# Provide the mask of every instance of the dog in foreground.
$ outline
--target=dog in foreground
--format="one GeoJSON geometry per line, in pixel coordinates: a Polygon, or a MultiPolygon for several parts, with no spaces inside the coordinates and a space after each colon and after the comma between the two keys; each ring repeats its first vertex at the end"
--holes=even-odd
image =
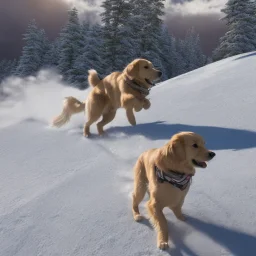
{"type": "Polygon", "coordinates": [[[98,134],[101,135],[104,133],[103,127],[114,119],[117,109],[121,108],[125,109],[128,120],[131,125],[136,125],[134,113],[142,110],[150,108],[151,103],[146,97],[148,96],[150,88],[154,85],[153,82],[161,77],[162,73],[154,68],[150,61],[143,59],[136,59],[125,68],[123,72],[114,72],[104,78],[103,80],[99,79],[97,72],[94,70],[89,70],[88,82],[93,88],[87,98],[86,102],[81,102],[73,97],[67,97],[64,101],[62,113],[53,119],[52,125],[58,127],[62,126],[69,121],[72,115],[78,113],[85,111],[87,115],[87,121],[84,127],[84,136],[88,137],[90,134],[90,126],[102,116],[102,120],[97,123],[98,134]]]}
{"type": "Polygon", "coordinates": [[[181,209],[190,186],[192,176],[195,176],[195,167],[206,168],[207,166],[206,162],[211,160],[215,156],[214,152],[208,150],[205,146],[204,140],[200,135],[190,132],[180,132],[182,133],[175,134],[168,143],[161,148],[156,149],[152,149],[141,154],[136,163],[134,169],[134,186],[132,208],[134,220],[139,221],[143,219],[139,211],[139,206],[145,195],[148,190],[150,199],[147,203],[147,210],[151,221],[157,232],[157,246],[161,249],[168,249],[168,228],[166,219],[163,213],[163,209],[166,207],[170,208],[179,220],[184,221],[185,219],[181,209]]]}

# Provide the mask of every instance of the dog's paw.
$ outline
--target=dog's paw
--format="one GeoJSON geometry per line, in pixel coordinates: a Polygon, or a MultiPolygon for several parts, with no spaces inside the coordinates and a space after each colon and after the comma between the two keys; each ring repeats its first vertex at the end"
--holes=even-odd
{"type": "Polygon", "coordinates": [[[159,249],[164,250],[168,249],[169,247],[168,242],[159,241],[157,246],[158,246],[159,249]]]}
{"type": "Polygon", "coordinates": [[[149,100],[145,100],[143,106],[144,109],[146,110],[150,108],[151,104],[149,100]]]}
{"type": "Polygon", "coordinates": [[[129,120],[129,121],[132,126],[136,126],[136,120],[129,120]]]}
{"type": "Polygon", "coordinates": [[[106,135],[104,131],[99,131],[98,134],[100,137],[104,137],[106,135]]]}
{"type": "Polygon", "coordinates": [[[142,110],[143,106],[141,105],[134,107],[134,111],[136,112],[140,112],[142,110]]]}
{"type": "Polygon", "coordinates": [[[98,134],[99,138],[105,139],[103,138],[109,138],[109,134],[106,132],[102,132],[104,133],[98,134]]]}
{"type": "Polygon", "coordinates": [[[83,132],[83,136],[86,138],[88,138],[90,136],[90,132],[88,128],[89,127],[84,126],[83,132]]]}
{"type": "Polygon", "coordinates": [[[135,214],[134,216],[134,220],[137,222],[139,222],[143,220],[145,218],[143,216],[139,214],[135,214]]]}
{"type": "Polygon", "coordinates": [[[85,138],[89,138],[91,134],[89,133],[83,133],[83,135],[85,138]]]}

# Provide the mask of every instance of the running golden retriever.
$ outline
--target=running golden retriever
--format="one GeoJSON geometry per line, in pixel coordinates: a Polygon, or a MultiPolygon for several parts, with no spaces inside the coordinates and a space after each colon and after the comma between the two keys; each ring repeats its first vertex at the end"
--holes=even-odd
{"type": "Polygon", "coordinates": [[[88,137],[90,134],[90,126],[102,116],[102,120],[96,124],[100,136],[104,133],[103,127],[114,119],[118,108],[125,108],[127,117],[131,125],[137,125],[133,111],[139,112],[142,108],[147,109],[150,107],[151,103],[146,97],[149,93],[150,88],[153,86],[153,82],[161,77],[162,73],[154,68],[150,61],[143,59],[136,59],[125,68],[123,72],[114,72],[107,76],[102,80],[100,80],[95,70],[90,70],[88,78],[89,83],[93,88],[87,98],[86,102],[81,102],[73,97],[67,97],[64,101],[63,109],[61,114],[53,119],[52,125],[58,127],[62,126],[69,121],[72,115],[81,112],[85,110],[87,115],[87,121],[84,127],[84,136],[88,137]]]}
{"type": "Polygon", "coordinates": [[[178,219],[184,221],[185,219],[181,209],[190,186],[192,176],[194,176],[196,167],[206,168],[207,166],[206,161],[210,161],[215,155],[215,153],[205,148],[205,143],[203,139],[200,135],[190,132],[182,132],[173,136],[169,142],[161,148],[149,150],[140,155],[134,168],[134,186],[132,208],[134,220],[139,221],[143,218],[140,214],[138,207],[144,197],[147,190],[149,191],[150,198],[147,204],[148,213],[153,224],[157,232],[157,246],[161,249],[166,249],[168,246],[168,228],[166,219],[163,213],[163,210],[166,206],[170,208],[178,219]]]}

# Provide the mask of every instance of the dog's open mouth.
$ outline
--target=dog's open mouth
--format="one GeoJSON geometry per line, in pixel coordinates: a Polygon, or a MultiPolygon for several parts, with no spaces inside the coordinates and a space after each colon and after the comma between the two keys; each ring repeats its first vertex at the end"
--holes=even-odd
{"type": "Polygon", "coordinates": [[[204,162],[196,161],[194,158],[192,161],[195,166],[198,167],[202,168],[206,168],[207,166],[206,162],[204,162]]]}
{"type": "Polygon", "coordinates": [[[153,87],[154,86],[156,85],[148,79],[146,77],[145,80],[149,85],[153,87]]]}
{"type": "Polygon", "coordinates": [[[158,81],[160,81],[160,78],[155,79],[153,82],[146,78],[145,77],[145,81],[152,87],[155,86],[158,81]]]}

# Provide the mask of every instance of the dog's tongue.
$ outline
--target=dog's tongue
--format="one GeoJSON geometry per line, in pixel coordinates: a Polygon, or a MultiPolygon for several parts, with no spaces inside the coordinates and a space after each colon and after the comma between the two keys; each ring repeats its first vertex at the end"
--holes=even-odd
{"type": "Polygon", "coordinates": [[[203,168],[206,168],[207,166],[208,165],[204,162],[200,162],[200,166],[203,168]]]}

